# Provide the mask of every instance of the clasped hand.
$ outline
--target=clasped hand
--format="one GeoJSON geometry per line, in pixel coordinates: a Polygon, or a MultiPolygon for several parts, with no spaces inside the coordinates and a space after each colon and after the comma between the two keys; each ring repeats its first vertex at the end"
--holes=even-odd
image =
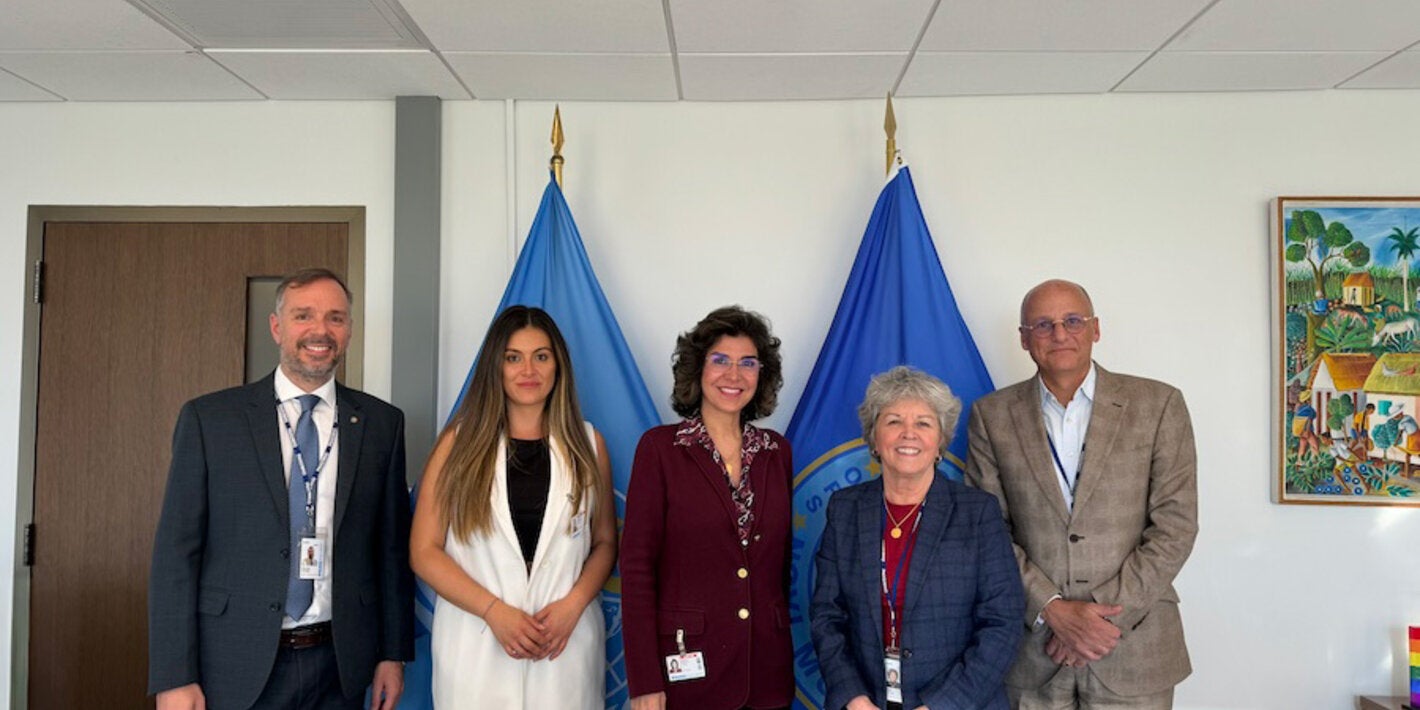
{"type": "Polygon", "coordinates": [[[1105,657],[1117,646],[1122,632],[1109,620],[1123,611],[1122,606],[1058,599],[1046,605],[1041,614],[1053,634],[1047,641],[1045,650],[1055,663],[1068,666],[1082,666],[1105,657]]]}
{"type": "Polygon", "coordinates": [[[555,659],[563,652],[581,614],[582,610],[577,603],[569,598],[564,597],[531,615],[497,600],[485,615],[485,621],[493,631],[504,651],[512,658],[534,660],[555,659]]]}

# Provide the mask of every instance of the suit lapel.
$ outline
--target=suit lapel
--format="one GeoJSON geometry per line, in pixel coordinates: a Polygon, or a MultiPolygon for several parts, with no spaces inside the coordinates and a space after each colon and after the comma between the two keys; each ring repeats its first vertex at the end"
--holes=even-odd
{"type": "Polygon", "coordinates": [[[1081,510],[1100,483],[1101,479],[1109,469],[1104,463],[1109,460],[1113,446],[1122,423],[1127,403],[1119,379],[1096,365],[1097,376],[1093,406],[1085,442],[1080,477],[1074,503],[1074,510],[1081,510]]]}
{"type": "Polygon", "coordinates": [[[540,564],[546,554],[554,536],[562,532],[570,504],[572,486],[571,479],[570,465],[561,453],[558,439],[549,435],[547,444],[549,449],[550,471],[550,481],[543,519],[534,555],[533,570],[540,569],[540,564]]]}
{"type": "Polygon", "coordinates": [[[920,513],[921,519],[913,549],[904,600],[904,618],[910,617],[914,608],[921,597],[935,556],[940,548],[941,539],[947,528],[954,510],[954,498],[944,478],[937,474],[933,474],[933,481],[920,513]]]}
{"type": "Polygon", "coordinates": [[[1070,514],[1061,491],[1056,468],[1048,446],[1040,400],[1040,384],[1038,374],[1016,390],[1016,396],[1010,407],[1015,427],[1029,470],[1042,490],[1045,499],[1062,521],[1068,523],[1070,514]]]}
{"type": "Polygon", "coordinates": [[[348,389],[338,383],[336,387],[337,399],[336,416],[339,448],[332,539],[337,539],[359,469],[358,465],[362,447],[365,423],[361,408],[348,394],[348,389]]]}
{"type": "Polygon", "coordinates": [[[854,536],[858,542],[854,558],[857,568],[864,571],[861,578],[865,585],[864,598],[872,601],[868,604],[874,636],[877,640],[877,648],[882,648],[884,643],[882,635],[883,624],[881,604],[882,600],[881,581],[882,562],[883,490],[882,480],[879,476],[863,486],[855,512],[856,532],[854,536]]]}
{"type": "Polygon", "coordinates": [[[261,475],[272,498],[273,509],[283,528],[290,529],[289,504],[286,476],[283,464],[281,433],[277,423],[274,372],[270,375],[246,387],[249,397],[248,420],[261,475]]]}
{"type": "Polygon", "coordinates": [[[495,476],[490,494],[490,507],[496,534],[501,535],[510,546],[516,560],[524,566],[524,559],[517,533],[512,520],[510,504],[507,495],[508,486],[507,477],[508,446],[509,442],[506,435],[501,435],[495,462],[495,476]]]}

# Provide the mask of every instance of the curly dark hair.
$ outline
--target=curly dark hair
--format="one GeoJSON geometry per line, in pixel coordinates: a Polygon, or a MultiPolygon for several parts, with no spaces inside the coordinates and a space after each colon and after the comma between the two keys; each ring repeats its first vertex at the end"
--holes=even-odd
{"type": "Polygon", "coordinates": [[[700,411],[702,401],[701,378],[710,348],[722,337],[746,336],[754,343],[761,365],[755,395],[741,412],[741,421],[752,421],[772,414],[777,404],[777,396],[783,384],[782,364],[779,352],[781,341],[772,334],[768,320],[759,314],[736,305],[723,307],[712,311],[691,330],[679,336],[672,359],[674,382],[671,403],[676,414],[689,418],[700,411]]]}

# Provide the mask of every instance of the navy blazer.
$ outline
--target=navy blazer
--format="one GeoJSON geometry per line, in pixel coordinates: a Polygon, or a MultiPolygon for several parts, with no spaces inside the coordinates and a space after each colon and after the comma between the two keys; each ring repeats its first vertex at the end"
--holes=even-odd
{"type": "MultiPolygon", "coordinates": [[[[925,704],[933,710],[1006,709],[1009,705],[1002,681],[1014,659],[1024,630],[1019,621],[1024,607],[1023,591],[1009,536],[995,498],[937,474],[924,501],[905,591],[901,644],[903,705],[909,710],[925,704]]],[[[816,580],[810,613],[813,642],[826,688],[824,709],[838,710],[858,695],[867,695],[880,707],[886,706],[882,632],[881,547],[884,509],[881,477],[833,493],[828,505],[826,525],[816,557],[816,580]]]]}
{"type": "MultiPolygon", "coordinates": [[[[198,682],[211,709],[248,708],[261,693],[275,661],[284,612],[290,552],[288,499],[272,375],[255,383],[206,395],[185,403],[176,423],[171,467],[155,541],[149,593],[149,693],[198,682]]],[[[370,684],[377,661],[410,659],[413,655],[413,577],[408,565],[409,501],[405,479],[403,415],[397,408],[367,394],[336,384],[339,447],[333,527],[332,632],[342,691],[352,697],[370,684]]]]}

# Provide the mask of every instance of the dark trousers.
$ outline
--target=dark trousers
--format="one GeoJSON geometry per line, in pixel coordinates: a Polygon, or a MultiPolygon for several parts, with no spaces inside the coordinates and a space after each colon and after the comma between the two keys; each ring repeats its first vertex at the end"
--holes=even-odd
{"type": "Polygon", "coordinates": [[[328,642],[312,647],[298,650],[283,648],[279,650],[272,672],[262,693],[251,710],[361,710],[363,706],[363,693],[351,698],[344,697],[341,690],[333,645],[328,642]]]}

